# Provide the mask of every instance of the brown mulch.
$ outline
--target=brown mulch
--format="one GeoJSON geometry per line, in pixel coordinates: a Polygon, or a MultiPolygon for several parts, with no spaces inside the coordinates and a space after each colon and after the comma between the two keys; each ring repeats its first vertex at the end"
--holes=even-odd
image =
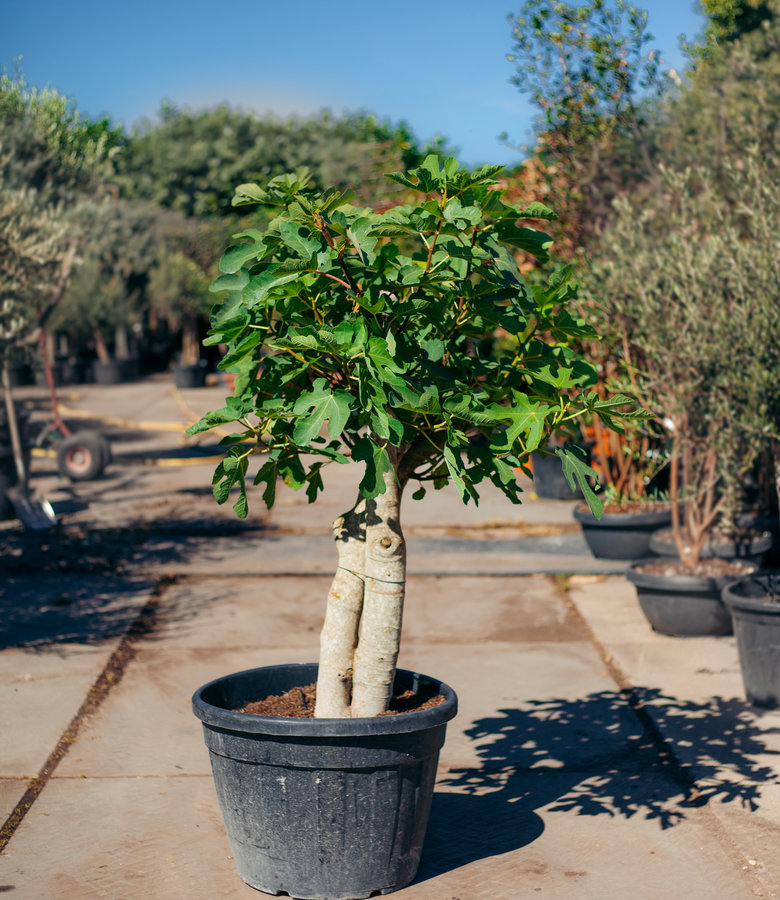
{"type": "MultiPolygon", "coordinates": [[[[313,718],[316,695],[316,682],[300,687],[296,687],[281,695],[273,695],[264,699],[250,702],[236,711],[258,715],[290,717],[313,718]]],[[[433,686],[421,685],[417,693],[408,690],[392,698],[389,709],[380,715],[384,716],[402,714],[432,708],[442,704],[445,699],[443,695],[436,693],[433,686]]]]}
{"type": "MultiPolygon", "coordinates": [[[[604,514],[629,513],[645,513],[665,511],[669,508],[669,503],[664,501],[647,501],[637,500],[618,504],[605,504],[604,509],[604,514]]],[[[588,506],[583,504],[578,508],[582,511],[588,511],[588,506]]]]}
{"type": "Polygon", "coordinates": [[[694,576],[717,577],[729,575],[739,575],[752,573],[754,569],[750,564],[715,557],[701,559],[697,565],[690,567],[676,559],[661,559],[636,566],[635,570],[646,574],[676,576],[694,576]]]}

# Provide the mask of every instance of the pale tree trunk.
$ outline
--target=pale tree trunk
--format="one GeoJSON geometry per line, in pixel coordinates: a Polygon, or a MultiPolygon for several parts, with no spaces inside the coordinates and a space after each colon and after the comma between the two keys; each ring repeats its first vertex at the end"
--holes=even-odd
{"type": "Polygon", "coordinates": [[[182,366],[186,366],[197,365],[200,358],[200,346],[198,338],[198,324],[197,317],[189,315],[183,318],[182,323],[182,345],[181,362],[182,366]]]}
{"type": "Polygon", "coordinates": [[[359,640],[354,660],[351,711],[353,717],[369,717],[378,715],[386,710],[391,696],[400,639],[405,586],[406,560],[406,548],[400,524],[400,505],[403,488],[394,469],[384,474],[385,492],[367,503],[364,599],[359,640]]]}
{"type": "Polygon", "coordinates": [[[123,322],[115,326],[115,355],[117,359],[123,360],[130,357],[127,327],[123,322]]]}
{"type": "Polygon", "coordinates": [[[111,356],[108,350],[105,339],[99,328],[93,328],[93,336],[95,344],[95,348],[99,361],[104,362],[111,362],[111,356]]]}
{"type": "Polygon", "coordinates": [[[361,499],[354,508],[336,520],[333,526],[339,557],[339,564],[329,592],[324,624],[321,632],[319,667],[314,716],[320,718],[342,718],[351,716],[350,707],[353,665],[358,636],[358,629],[363,606],[366,535],[366,501],[361,499]]]}

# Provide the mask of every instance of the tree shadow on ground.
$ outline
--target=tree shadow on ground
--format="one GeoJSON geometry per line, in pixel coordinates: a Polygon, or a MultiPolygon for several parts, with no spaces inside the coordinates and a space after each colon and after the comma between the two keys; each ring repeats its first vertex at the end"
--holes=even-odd
{"type": "MultiPolygon", "coordinates": [[[[99,527],[83,525],[61,526],[45,533],[15,529],[0,532],[0,648],[17,647],[52,650],[65,643],[92,644],[124,635],[165,578],[167,572],[199,552],[213,537],[224,537],[237,531],[258,532],[258,528],[248,529],[237,523],[203,519],[194,521],[167,520],[156,526],[99,527]],[[146,549],[151,536],[164,539],[155,541],[152,549],[146,549]],[[152,565],[158,574],[145,574],[152,565]]],[[[193,594],[188,600],[165,612],[167,629],[182,630],[207,601],[193,594]]]]}
{"type": "Polygon", "coordinates": [[[522,848],[539,837],[545,826],[538,812],[655,820],[663,830],[684,822],[688,810],[713,802],[738,803],[748,811],[758,810],[762,786],[780,782],[776,769],[756,760],[757,756],[778,753],[765,747],[766,736],[780,732],[780,727],[759,728],[744,700],[715,698],[703,703],[680,700],[653,689],[636,689],[631,692],[598,692],[577,700],[554,699],[527,702],[522,709],[504,709],[475,723],[466,733],[477,744],[478,767],[451,770],[437,787],[418,881],[426,880],[474,861],[522,848]]]}

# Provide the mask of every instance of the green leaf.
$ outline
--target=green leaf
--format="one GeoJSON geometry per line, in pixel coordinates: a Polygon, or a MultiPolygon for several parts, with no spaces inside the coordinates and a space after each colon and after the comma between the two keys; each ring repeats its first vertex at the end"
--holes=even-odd
{"type": "Polygon", "coordinates": [[[517,218],[528,218],[550,220],[557,220],[559,217],[556,212],[538,201],[534,201],[524,208],[516,213],[517,218]]]}
{"type": "Polygon", "coordinates": [[[464,502],[468,500],[469,495],[463,475],[463,468],[462,461],[455,454],[449,445],[445,445],[443,451],[446,466],[452,480],[459,492],[464,502]]]}
{"type": "Polygon", "coordinates": [[[257,244],[243,244],[229,248],[222,257],[219,263],[219,269],[221,273],[232,274],[240,270],[248,260],[260,258],[268,251],[264,244],[259,243],[257,244]]]}
{"type": "Polygon", "coordinates": [[[248,511],[248,503],[246,489],[242,480],[240,487],[239,497],[238,498],[233,506],[233,509],[239,519],[243,519],[247,517],[248,511]]]}
{"type": "Polygon", "coordinates": [[[353,222],[347,231],[347,237],[358,254],[364,265],[370,265],[375,259],[375,250],[378,239],[370,234],[373,223],[369,218],[361,217],[353,222]]]}
{"type": "Polygon", "coordinates": [[[225,369],[231,367],[254,351],[259,346],[263,343],[265,334],[260,330],[253,330],[244,337],[231,349],[228,352],[219,363],[219,369],[225,369]]]}
{"type": "Polygon", "coordinates": [[[358,440],[353,448],[352,455],[353,460],[364,461],[366,468],[364,476],[359,486],[360,493],[367,499],[372,499],[385,491],[384,474],[393,471],[389,457],[385,449],[376,445],[369,437],[363,436],[358,440]]]}
{"type": "Polygon", "coordinates": [[[265,203],[268,198],[268,194],[256,184],[250,183],[246,183],[238,186],[235,190],[232,205],[235,206],[259,203],[265,203]]]}
{"type": "Polygon", "coordinates": [[[294,425],[293,440],[300,446],[307,446],[320,432],[326,420],[329,438],[335,439],[340,436],[350,416],[352,399],[350,394],[342,391],[332,392],[324,379],[317,379],[311,391],[301,396],[297,401],[293,409],[294,414],[301,416],[294,425]]]}
{"type": "Polygon", "coordinates": [[[553,243],[552,238],[546,233],[533,229],[517,226],[506,220],[500,220],[496,226],[496,232],[500,241],[528,252],[540,261],[545,262],[549,257],[548,251],[553,243]]]}
{"type": "Polygon", "coordinates": [[[228,479],[224,479],[213,485],[213,494],[216,501],[219,505],[224,504],[227,500],[231,490],[233,482],[228,479]]]}
{"type": "Polygon", "coordinates": [[[249,274],[243,269],[233,273],[228,273],[220,275],[213,281],[209,287],[210,292],[215,293],[225,291],[241,291],[245,287],[249,280],[249,274]]]}
{"type": "Polygon", "coordinates": [[[238,416],[234,410],[225,407],[225,408],[207,413],[197,422],[187,428],[186,433],[190,435],[195,435],[201,433],[219,425],[237,421],[238,416]]]}
{"type": "Polygon", "coordinates": [[[549,405],[530,400],[528,396],[518,391],[513,391],[514,404],[510,407],[504,407],[494,404],[489,408],[497,418],[508,422],[507,437],[508,446],[511,447],[520,436],[524,435],[523,447],[526,452],[530,452],[538,447],[543,435],[546,417],[550,410],[549,405]]]}
{"type": "Polygon", "coordinates": [[[274,264],[267,269],[251,277],[244,289],[243,296],[246,303],[249,307],[260,305],[270,291],[279,286],[294,281],[300,277],[299,272],[284,272],[278,274],[281,267],[274,264]]]}
{"type": "Polygon", "coordinates": [[[600,519],[603,513],[604,503],[596,494],[590,481],[597,481],[598,474],[586,462],[586,455],[583,449],[573,445],[555,450],[561,461],[564,474],[571,489],[575,490],[575,482],[580,488],[591,511],[596,518],[600,519]]]}
{"type": "Polygon", "coordinates": [[[403,172],[395,172],[393,173],[386,173],[386,177],[407,188],[417,191],[420,191],[418,183],[411,181],[403,172]]]}
{"type": "Polygon", "coordinates": [[[331,212],[339,207],[350,203],[355,196],[355,191],[349,188],[341,192],[335,189],[330,189],[324,194],[323,203],[321,208],[323,212],[331,212]]]}
{"type": "Polygon", "coordinates": [[[289,247],[295,253],[304,260],[310,260],[321,247],[321,240],[310,235],[305,228],[297,223],[285,220],[282,220],[279,224],[279,230],[285,245],[289,247]]]}

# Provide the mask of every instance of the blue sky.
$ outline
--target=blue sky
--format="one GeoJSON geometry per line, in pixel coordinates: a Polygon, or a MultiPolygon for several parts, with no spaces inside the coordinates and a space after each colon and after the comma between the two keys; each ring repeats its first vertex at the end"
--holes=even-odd
{"type": "MultiPolygon", "coordinates": [[[[518,144],[528,140],[534,111],[510,81],[514,69],[505,56],[511,51],[512,37],[507,15],[521,8],[510,0],[432,0],[377,2],[370,0],[253,0],[234,0],[224,5],[204,0],[133,0],[124,4],[96,0],[32,0],[6,4],[0,19],[0,63],[10,74],[19,55],[27,82],[40,87],[49,84],[69,96],[90,116],[106,115],[130,128],[143,117],[154,117],[163,99],[195,109],[224,102],[259,112],[306,115],[328,107],[332,112],[366,110],[393,121],[406,120],[422,141],[443,134],[466,164],[519,162],[520,154],[502,145],[496,137],[506,131],[518,144]]],[[[678,35],[696,36],[704,22],[691,0],[639,0],[649,14],[649,29],[668,66],[682,67],[678,35]]]]}

